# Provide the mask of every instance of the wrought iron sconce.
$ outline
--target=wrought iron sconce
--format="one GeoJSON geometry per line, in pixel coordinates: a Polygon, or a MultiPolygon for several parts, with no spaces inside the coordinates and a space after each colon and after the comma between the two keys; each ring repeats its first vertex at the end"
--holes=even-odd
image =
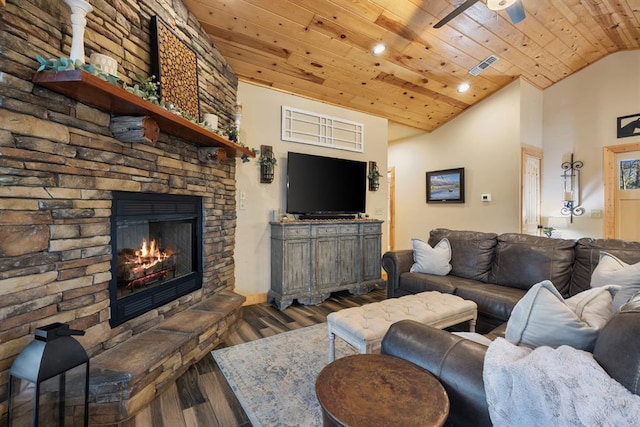
{"type": "Polygon", "coordinates": [[[572,152],[569,162],[563,162],[561,166],[564,171],[562,175],[563,185],[563,206],[560,213],[570,217],[570,223],[573,223],[573,217],[582,215],[584,212],[584,208],[580,206],[581,202],[580,185],[580,170],[583,166],[583,161],[574,161],[574,157],[572,152]]]}
{"type": "Polygon", "coordinates": [[[368,175],[369,185],[369,191],[378,191],[380,183],[379,182],[381,175],[375,161],[369,161],[369,171],[368,175]]]}
{"type": "Polygon", "coordinates": [[[277,160],[274,156],[272,146],[266,145],[261,145],[260,152],[261,154],[258,160],[260,164],[260,183],[270,183],[274,180],[274,175],[275,165],[277,164],[277,160]]]}

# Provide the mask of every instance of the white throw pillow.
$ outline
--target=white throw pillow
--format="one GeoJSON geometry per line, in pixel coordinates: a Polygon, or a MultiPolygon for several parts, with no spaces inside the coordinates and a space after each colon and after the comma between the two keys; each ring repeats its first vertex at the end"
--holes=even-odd
{"type": "Polygon", "coordinates": [[[508,341],[516,345],[523,345],[533,348],[544,346],[556,348],[562,345],[567,345],[581,350],[592,351],[599,331],[606,323],[613,312],[612,307],[613,294],[618,290],[616,286],[606,286],[581,292],[565,301],[552,283],[547,280],[533,286],[521,300],[515,306],[508,321],[505,336],[508,341]]]}
{"type": "Polygon", "coordinates": [[[640,262],[632,265],[628,264],[609,253],[605,252],[601,252],[599,262],[593,272],[591,279],[591,287],[594,288],[609,285],[620,285],[621,288],[614,298],[613,305],[613,309],[617,310],[623,305],[630,300],[633,295],[640,291],[640,262]]]}
{"type": "Polygon", "coordinates": [[[478,333],[466,332],[452,332],[453,335],[456,335],[467,340],[472,341],[478,343],[487,347],[492,343],[492,340],[488,338],[484,335],[478,333]]]}
{"type": "Polygon", "coordinates": [[[450,271],[452,267],[450,263],[451,257],[451,247],[448,239],[444,238],[432,248],[429,244],[417,238],[413,238],[412,243],[414,254],[414,263],[411,268],[410,272],[424,273],[442,276],[447,275],[450,271]]]}

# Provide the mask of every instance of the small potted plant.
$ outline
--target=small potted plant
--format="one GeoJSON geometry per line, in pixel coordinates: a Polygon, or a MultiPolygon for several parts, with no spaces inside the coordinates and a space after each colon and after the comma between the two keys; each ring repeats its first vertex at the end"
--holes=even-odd
{"type": "Polygon", "coordinates": [[[369,186],[369,190],[372,191],[377,191],[379,188],[380,183],[379,182],[381,175],[375,162],[370,162],[369,173],[368,172],[369,186]]]}
{"type": "Polygon", "coordinates": [[[542,230],[545,236],[549,238],[551,238],[554,230],[555,230],[555,228],[546,226],[548,227],[543,227],[542,230]]]}
{"type": "Polygon", "coordinates": [[[270,146],[262,146],[260,157],[258,159],[260,166],[260,183],[271,183],[274,178],[274,172],[277,160],[273,154],[272,147],[270,146]]]}

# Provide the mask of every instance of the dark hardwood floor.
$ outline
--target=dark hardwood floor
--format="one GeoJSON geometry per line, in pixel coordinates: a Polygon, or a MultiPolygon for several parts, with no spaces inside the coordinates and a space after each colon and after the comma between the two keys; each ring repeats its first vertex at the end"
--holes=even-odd
{"type": "MultiPolygon", "coordinates": [[[[186,426],[219,427],[252,426],[245,413],[212,356],[209,355],[193,366],[168,389],[154,400],[150,405],[139,412],[137,416],[122,425],[126,427],[177,427],[186,426]]],[[[379,301],[386,299],[386,290],[376,289],[370,293],[360,296],[355,296],[346,291],[334,293],[329,299],[316,306],[293,305],[281,312],[267,303],[243,307],[243,320],[239,326],[219,348],[235,345],[292,330],[325,322],[328,314],[341,309],[379,301]]]]}

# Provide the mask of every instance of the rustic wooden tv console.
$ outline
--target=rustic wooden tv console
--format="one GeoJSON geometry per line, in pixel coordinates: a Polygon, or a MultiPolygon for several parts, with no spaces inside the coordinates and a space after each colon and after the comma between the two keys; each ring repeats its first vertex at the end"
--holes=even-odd
{"type": "Polygon", "coordinates": [[[297,299],[299,303],[307,305],[320,303],[329,297],[332,291],[348,290],[352,293],[358,295],[370,292],[376,284],[384,284],[381,274],[381,220],[355,219],[353,220],[271,221],[271,287],[267,299],[282,311],[297,299]]]}

